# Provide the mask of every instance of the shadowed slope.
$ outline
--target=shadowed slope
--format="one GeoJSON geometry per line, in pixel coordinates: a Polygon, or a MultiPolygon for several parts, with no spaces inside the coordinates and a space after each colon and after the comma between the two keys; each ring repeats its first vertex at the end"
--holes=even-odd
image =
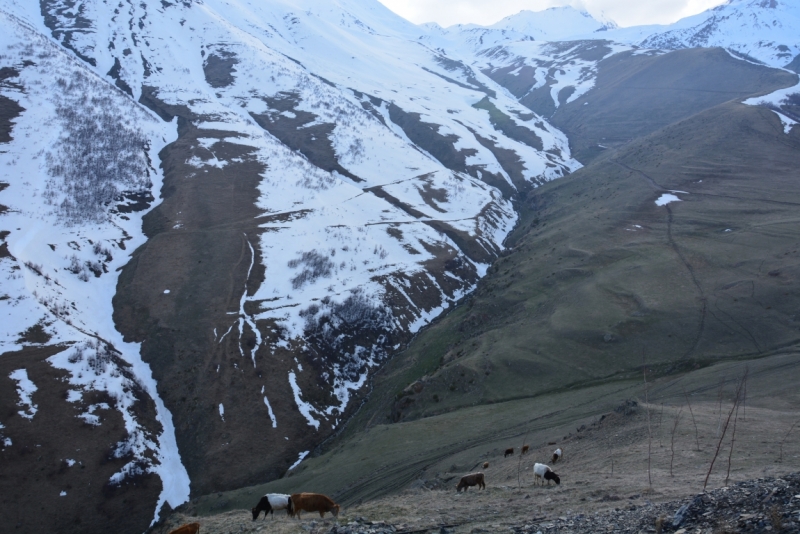
{"type": "Polygon", "coordinates": [[[407,353],[390,364],[376,387],[371,406],[384,394],[384,404],[371,415],[377,422],[389,415],[395,420],[422,417],[479,402],[497,402],[634,374],[645,350],[648,361],[668,373],[695,368],[719,359],[760,357],[799,343],[797,312],[800,302],[792,287],[800,273],[800,232],[796,213],[800,202],[800,189],[793,169],[800,163],[800,134],[785,135],[777,117],[769,110],[732,103],[719,106],[629,145],[617,155],[539,189],[527,201],[520,224],[510,238],[511,253],[497,261],[475,294],[456,310],[420,336],[407,353]],[[682,200],[658,207],[655,201],[670,191],[682,200]]]}
{"type": "Polygon", "coordinates": [[[770,92],[775,85],[792,86],[794,77],[789,73],[757,65],[736,59],[720,48],[681,50],[658,56],[639,55],[629,52],[614,55],[600,63],[595,88],[588,93],[567,104],[560,106],[549,120],[568,135],[573,153],[577,159],[585,164],[595,159],[609,148],[617,148],[630,141],[706,109],[733,99],[741,99],[748,95],[770,92]]]}

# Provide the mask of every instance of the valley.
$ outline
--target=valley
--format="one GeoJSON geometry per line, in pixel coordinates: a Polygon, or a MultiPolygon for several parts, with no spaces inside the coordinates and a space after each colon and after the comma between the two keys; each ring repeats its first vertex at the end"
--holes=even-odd
{"type": "MultiPolygon", "coordinates": [[[[794,427],[798,399],[795,388],[800,303],[792,287],[798,264],[797,190],[795,169],[800,165],[797,134],[786,134],[778,116],[768,109],[729,101],[707,107],[680,94],[674,99],[697,108],[667,126],[651,125],[652,133],[631,140],[569,176],[537,188],[526,197],[518,226],[506,242],[508,249],[460,306],[421,332],[408,349],[377,372],[369,397],[343,431],[281,480],[193,501],[178,518],[200,517],[211,528],[257,528],[242,510],[264,492],[318,491],[330,494],[347,508],[347,522],[358,516],[413,531],[446,528],[451,532],[498,531],[537,517],[551,517],[619,507],[608,495],[635,495],[634,506],[677,499],[700,491],[716,442],[700,447],[704,454],[691,453],[692,426],[685,413],[691,404],[697,427],[718,431],[722,399],[729,403],[734,381],[746,371],[758,377],[748,388],[754,404],[776,412],[766,415],[736,439],[737,481],[797,471],[797,457],[775,463],[775,443],[794,427]],[[556,445],[575,451],[581,459],[568,467],[580,480],[553,491],[559,495],[528,502],[523,495],[542,490],[517,481],[517,472],[545,459],[556,445]],[[647,480],[647,430],[640,410],[636,424],[619,415],[631,399],[644,403],[643,363],[651,380],[650,403],[661,429],[652,491],[647,480]],[[664,404],[672,418],[682,411],[681,475],[669,476],[663,434],[664,404]],[[463,474],[480,469],[487,460],[487,496],[457,496],[450,487],[463,474]],[[502,458],[505,447],[530,442],[536,457],[519,461],[502,458]],[[675,198],[665,205],[657,202],[666,194],[675,198]]],[[[297,532],[296,521],[285,519],[278,523],[284,532],[297,532]]],[[[326,533],[335,524],[329,520],[312,527],[326,533]]],[[[725,485],[721,475],[711,476],[713,488],[725,485]]],[[[721,56],[698,50],[710,62],[721,56]]],[[[606,89],[599,83],[585,98],[606,89]]],[[[776,84],[795,83],[789,76],[776,84]]]]}
{"type": "MultiPolygon", "coordinates": [[[[0,318],[0,461],[1,521],[21,532],[163,531],[196,517],[212,533],[262,528],[246,512],[264,492],[325,492],[346,507],[340,522],[360,517],[410,531],[492,532],[546,517],[613,510],[618,495],[640,508],[697,494],[738,379],[748,373],[746,417],[739,414],[731,477],[735,482],[798,471],[792,431],[799,400],[794,389],[800,337],[800,225],[798,78],[794,68],[800,45],[790,38],[797,10],[786,2],[737,1],[667,27],[622,28],[571,8],[522,13],[491,26],[414,26],[372,0],[240,2],[120,2],[42,0],[37,7],[9,0],[0,4],[0,318]],[[558,489],[531,488],[531,462],[545,460],[555,443],[568,450],[558,489]],[[487,492],[455,495],[450,486],[488,460],[487,492]],[[660,413],[651,482],[645,480],[648,418],[660,413]],[[667,431],[679,412],[681,417],[673,477],[667,467],[667,431]],[[768,19],[774,11],[783,23],[769,31],[730,21],[768,19]],[[501,458],[504,448],[531,444],[531,457],[501,458]],[[42,491],[56,500],[47,510],[40,503],[42,491]]],[[[270,522],[278,532],[329,531],[334,522],[270,522]]],[[[709,482],[716,489],[725,482],[716,466],[709,482]]]]}

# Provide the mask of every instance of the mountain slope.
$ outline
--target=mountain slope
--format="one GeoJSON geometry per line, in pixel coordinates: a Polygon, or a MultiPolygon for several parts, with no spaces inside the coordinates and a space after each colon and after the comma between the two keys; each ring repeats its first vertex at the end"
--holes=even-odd
{"type": "MultiPolygon", "coordinates": [[[[160,478],[161,498],[148,501],[157,514],[163,503],[175,507],[189,496],[279,477],[342,423],[373,370],[427,323],[472,289],[499,252],[517,217],[514,205],[530,188],[578,169],[563,134],[523,108],[482,72],[416,41],[417,30],[375,2],[171,2],[105,3],[44,0],[39,7],[12,1],[3,4],[7,35],[23,35],[5,43],[11,83],[1,88],[7,113],[2,199],[3,262],[15,284],[4,288],[3,313],[12,318],[2,339],[4,354],[36,349],[53,356],[48,365],[77,365],[89,347],[118,367],[114,374],[131,365],[131,381],[143,385],[139,400],[154,407],[136,428],[133,401],[85,404],[84,410],[117,409],[127,423],[117,451],[127,467],[117,479],[98,474],[100,485],[146,474],[160,478]],[[116,160],[90,158],[82,168],[65,164],[85,141],[116,160]],[[69,120],[87,116],[88,132],[73,130],[69,120]],[[46,65],[39,65],[42,47],[58,51],[46,65]],[[38,123],[52,124],[51,138],[39,135],[38,123]],[[60,238],[41,238],[46,229],[60,238]]],[[[3,420],[11,454],[34,440],[3,420]]],[[[33,377],[39,395],[53,395],[58,385],[33,377]]],[[[143,504],[130,528],[140,530],[145,508],[143,504]]],[[[103,503],[107,496],[87,492],[86,501],[103,503]]],[[[74,421],[69,402],[64,402],[64,421],[74,421]]],[[[55,508],[42,522],[55,521],[61,511],[55,508]]],[[[100,454],[91,460],[96,468],[106,461],[100,454]]],[[[15,391],[12,377],[4,385],[15,391]]]]}
{"type": "Polygon", "coordinates": [[[587,163],[609,150],[708,108],[733,99],[741,99],[751,94],[769,93],[776,85],[794,86],[796,78],[793,74],[768,69],[736,59],[720,49],[686,49],[667,54],[652,54],[620,53],[606,59],[598,64],[594,90],[560,106],[548,120],[568,134],[572,151],[580,161],[587,163]]]}
{"type": "Polygon", "coordinates": [[[391,363],[373,404],[377,422],[389,415],[395,420],[411,419],[485,402],[498,402],[625,376],[641,364],[643,347],[648,361],[662,372],[674,373],[721,359],[747,359],[797,348],[796,302],[790,289],[796,279],[798,238],[795,222],[797,183],[792,171],[797,155],[797,129],[785,133],[780,120],[769,109],[730,102],[710,109],[632,143],[566,178],[537,190],[527,203],[517,230],[509,238],[512,253],[499,260],[471,298],[421,335],[403,358],[391,363]]]}
{"type": "Polygon", "coordinates": [[[174,128],[152,115],[22,21],[0,11],[4,111],[11,109],[10,134],[1,146],[0,206],[0,326],[0,396],[7,409],[0,422],[3,470],[1,522],[29,531],[51,530],[55,514],[73,530],[98,531],[110,522],[123,525],[123,531],[142,532],[165,503],[175,507],[189,496],[189,482],[176,445],[171,415],[158,395],[150,368],[141,359],[138,345],[124,342],[111,319],[118,271],[128,262],[127,253],[145,242],[140,220],[164,176],[154,163],[160,150],[175,137],[174,128]],[[27,512],[39,509],[43,494],[58,500],[52,515],[27,512]],[[80,503],[94,503],[86,510],[80,503]]]}
{"type": "MultiPolygon", "coordinates": [[[[755,259],[791,250],[793,195],[797,108],[793,90],[758,96],[797,83],[794,76],[708,50],[643,50],[608,39],[555,42],[532,41],[538,18],[526,13],[497,28],[418,29],[371,0],[153,1],[106,3],[95,0],[4,1],[0,79],[0,249],[3,370],[0,397],[12,408],[0,422],[3,461],[11,464],[2,521],[21,522],[17,511],[34,509],[43,487],[59,499],[23,527],[81,532],[100,530],[105,521],[137,532],[189,498],[285,477],[335,433],[376,387],[341,439],[378,421],[419,421],[477,403],[494,403],[590,384],[621,395],[616,379],[633,376],[642,345],[655,344],[653,359],[664,373],[726,359],[773,353],[794,344],[792,314],[779,304],[778,286],[793,283],[793,264],[783,257],[762,277],[755,259]],[[611,135],[618,153],[597,158],[597,145],[611,135]],[[746,108],[729,101],[750,96],[765,104],[746,108]],[[419,332],[459,302],[464,303],[426,332],[419,332]],[[758,301],[742,293],[748,281],[760,290],[758,301]],[[583,172],[570,147],[593,166],[583,172]],[[678,208],[653,201],[681,197],[678,208]],[[756,311],[767,300],[769,322],[756,311]],[[570,141],[547,117],[569,129],[570,141]],[[561,186],[548,182],[572,174],[561,186]],[[384,376],[370,379],[388,361],[384,376]]],[[[444,462],[456,437],[453,431],[433,456],[444,462]]],[[[482,421],[480,443],[491,438],[491,421],[482,421]]],[[[551,14],[564,21],[578,13],[562,9],[551,14]]],[[[416,465],[395,466],[404,481],[416,465]]],[[[367,495],[354,478],[348,494],[367,495]]],[[[521,424],[517,418],[506,426],[508,436],[521,424]]]]}
{"type": "MultiPolygon", "coordinates": [[[[470,470],[525,436],[534,443],[545,443],[576,419],[575,409],[589,415],[629,396],[629,384],[640,381],[643,353],[652,376],[696,378],[698,391],[714,390],[727,361],[746,361],[757,367],[773,357],[790,361],[798,352],[797,298],[793,289],[798,273],[797,191],[796,169],[800,138],[791,116],[796,86],[747,101],[771,106],[751,107],[738,103],[750,90],[760,94],[798,83],[795,76],[741,62],[718,50],[689,50],[665,54],[610,54],[610,47],[596,55],[596,78],[574,102],[562,102],[553,118],[594,131],[576,129],[570,140],[588,146],[606,137],[619,136],[595,162],[567,177],[532,191],[521,209],[520,223],[509,239],[510,251],[495,262],[475,293],[419,335],[404,353],[393,359],[376,376],[370,397],[337,440],[320,448],[320,454],[291,478],[232,493],[222,500],[202,499],[203,513],[240,507],[258,492],[317,486],[348,503],[407,488],[415,479],[440,480],[470,470]],[[637,128],[625,123],[639,117],[637,128]],[[663,112],[653,113],[654,101],[663,112]]],[[[497,77],[515,96],[525,96],[533,84],[516,86],[497,77]]],[[[759,395],[770,395],[770,385],[752,386],[759,395]]],[[[592,42],[563,48],[583,53],[592,42]]],[[[514,57],[498,48],[498,58],[514,57]]]]}
{"type": "MultiPolygon", "coordinates": [[[[768,108],[728,101],[665,127],[566,177],[539,187],[522,208],[521,223],[509,238],[510,251],[497,261],[473,295],[419,335],[412,345],[377,374],[370,397],[337,440],[327,444],[293,476],[265,485],[200,499],[196,510],[205,514],[240,508],[262,492],[313,486],[351,504],[418,486],[418,480],[441,487],[488,460],[495,485],[516,487],[517,466],[537,461],[553,442],[569,439],[567,453],[581,459],[588,451],[607,450],[608,435],[584,436],[580,421],[626,405],[626,399],[643,396],[642,365],[645,361],[651,396],[676,407],[687,397],[717,403],[724,384],[747,367],[753,372],[748,391],[767,405],[795,410],[798,400],[790,386],[800,347],[799,300],[794,288],[800,274],[800,236],[796,214],[800,198],[795,169],[800,160],[800,134],[795,127],[787,134],[780,119],[768,108]],[[504,461],[503,448],[530,442],[538,456],[504,461]]],[[[646,446],[625,450],[643,479],[648,459],[646,446]]],[[[561,468],[577,481],[601,471],[599,466],[580,468],[572,464],[561,468]]],[[[785,431],[765,428],[758,441],[777,442],[785,431]]],[[[609,478],[606,483],[619,488],[620,478],[609,478]]]]}
{"type": "Polygon", "coordinates": [[[673,49],[701,47],[722,47],[730,50],[742,57],[778,67],[784,67],[800,54],[800,44],[796,29],[800,23],[800,6],[795,2],[784,0],[732,0],[727,3],[694,16],[683,19],[672,25],[661,28],[636,28],[612,32],[612,39],[618,38],[628,42],[633,38],[642,46],[650,48],[673,49]]]}

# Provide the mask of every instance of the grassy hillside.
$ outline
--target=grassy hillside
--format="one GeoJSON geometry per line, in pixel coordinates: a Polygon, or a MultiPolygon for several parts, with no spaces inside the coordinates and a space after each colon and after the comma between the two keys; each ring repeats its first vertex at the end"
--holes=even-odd
{"type": "Polygon", "coordinates": [[[793,288],[800,273],[800,230],[797,212],[800,196],[795,170],[800,163],[800,134],[785,135],[777,116],[768,110],[731,103],[716,107],[627,146],[615,156],[541,188],[527,200],[521,223],[509,240],[510,253],[496,262],[478,290],[461,306],[424,333],[378,377],[371,401],[357,417],[354,426],[414,419],[482,403],[494,403],[635,376],[644,357],[663,375],[699,368],[720,360],[763,357],[796,345],[800,336],[800,297],[793,288]],[[680,190],[681,201],[658,207],[654,201],[669,190],[680,190]]]}
{"type": "Polygon", "coordinates": [[[733,99],[742,99],[749,95],[770,92],[775,85],[791,86],[796,78],[790,73],[768,68],[734,58],[723,49],[686,49],[660,55],[641,55],[631,52],[614,55],[599,64],[595,89],[554,111],[549,120],[568,135],[573,155],[585,164],[602,155],[610,149],[616,149],[628,142],[714,106],[733,99]]]}
{"type": "MultiPolygon", "coordinates": [[[[800,186],[796,170],[800,167],[800,128],[787,133],[772,110],[730,102],[715,105],[631,142],[568,177],[547,184],[530,193],[521,204],[521,220],[507,243],[509,251],[494,264],[478,289],[450,313],[418,335],[411,345],[376,375],[369,398],[342,432],[283,479],[233,492],[199,498],[192,506],[199,514],[252,506],[253,497],[266,491],[323,491],[347,504],[399,490],[418,478],[442,478],[471,470],[485,460],[497,461],[505,447],[521,445],[524,435],[536,447],[561,439],[579,424],[642,394],[642,363],[646,361],[650,378],[658,381],[652,394],[661,400],[682,398],[683,391],[712,402],[719,394],[719,379],[741,373],[745,361],[755,376],[749,393],[769,405],[779,396],[788,409],[800,405],[793,383],[800,344],[800,210],[800,186]],[[681,200],[660,206],[655,201],[669,192],[681,200]]],[[[774,89],[783,85],[782,74],[772,81],[774,89]]]]}

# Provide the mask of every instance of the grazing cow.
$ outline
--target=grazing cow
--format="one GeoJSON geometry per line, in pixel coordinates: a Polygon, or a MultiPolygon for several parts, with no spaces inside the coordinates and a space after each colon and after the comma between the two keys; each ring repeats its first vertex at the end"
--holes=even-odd
{"type": "Polygon", "coordinates": [[[485,469],[487,469],[489,466],[489,462],[484,462],[483,467],[485,469]]]}
{"type": "Polygon", "coordinates": [[[544,484],[544,480],[547,480],[548,486],[552,479],[557,485],[560,484],[560,477],[548,466],[544,464],[536,463],[534,465],[534,482],[535,484],[537,479],[542,479],[542,484],[544,484]]]}
{"type": "Polygon", "coordinates": [[[513,447],[505,450],[504,457],[507,457],[514,454],[514,449],[513,447]]]}
{"type": "Polygon", "coordinates": [[[523,455],[527,453],[529,449],[529,445],[524,445],[522,448],[521,454],[523,454],[523,455]]]}
{"type": "Polygon", "coordinates": [[[469,487],[476,486],[480,489],[485,489],[484,475],[481,471],[477,473],[474,473],[463,476],[457,486],[457,492],[460,492],[463,488],[466,492],[469,487]]]}
{"type": "Polygon", "coordinates": [[[255,507],[251,509],[254,522],[258,517],[263,510],[265,520],[267,515],[272,513],[274,518],[274,511],[277,511],[285,509],[287,510],[287,515],[292,515],[292,509],[290,497],[289,495],[281,494],[265,494],[255,507]]]}
{"type": "Polygon", "coordinates": [[[554,452],[552,458],[552,463],[557,463],[561,458],[563,454],[563,452],[561,448],[557,448],[554,452]]]}
{"type": "Polygon", "coordinates": [[[300,511],[319,512],[322,518],[325,512],[330,512],[333,516],[337,517],[341,506],[325,495],[313,493],[297,493],[291,495],[290,499],[291,503],[291,515],[300,518],[300,511]]]}
{"type": "Polygon", "coordinates": [[[193,523],[185,524],[169,532],[169,534],[197,534],[199,531],[200,523],[195,522],[193,523]]]}

